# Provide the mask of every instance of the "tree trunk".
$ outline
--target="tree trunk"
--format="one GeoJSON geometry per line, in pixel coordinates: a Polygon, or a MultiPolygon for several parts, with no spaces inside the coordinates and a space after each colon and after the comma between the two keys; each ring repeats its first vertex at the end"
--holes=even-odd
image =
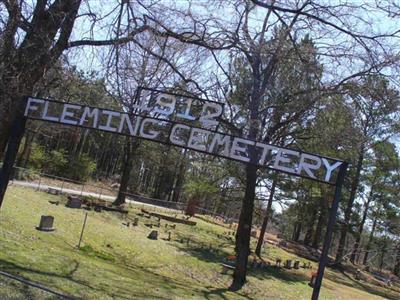
{"type": "MultiPolygon", "coordinates": [[[[24,96],[32,94],[35,83],[43,76],[44,72],[56,62],[61,54],[68,46],[68,42],[81,2],[80,0],[67,0],[63,1],[57,1],[52,4],[46,5],[45,1],[41,1],[37,3],[27,26],[28,30],[17,46],[14,39],[17,34],[18,27],[14,26],[14,32],[8,34],[3,42],[3,46],[0,53],[0,59],[4,67],[0,79],[0,155],[2,155],[9,139],[12,123],[17,113],[16,107],[20,107],[23,104],[24,96]]],[[[20,18],[14,15],[12,18],[20,18]]]]}
{"type": "Polygon", "coordinates": [[[345,248],[346,237],[348,232],[350,228],[350,221],[352,213],[352,209],[358,188],[364,157],[364,147],[361,147],[357,163],[356,171],[354,179],[352,183],[351,188],[349,199],[347,205],[344,216],[344,222],[341,227],[340,232],[340,236],[337,253],[336,254],[335,263],[340,263],[343,257],[345,248]]]}
{"type": "Polygon", "coordinates": [[[261,256],[261,250],[264,240],[264,238],[267,227],[271,213],[271,210],[275,191],[277,180],[276,176],[274,176],[269,196],[268,201],[266,212],[264,218],[260,232],[259,238],[257,244],[256,249],[255,251],[256,255],[261,256]]]}
{"type": "Polygon", "coordinates": [[[362,219],[360,223],[358,231],[356,236],[356,240],[353,246],[353,250],[350,259],[351,263],[354,264],[359,254],[359,248],[362,234],[364,226],[367,216],[370,204],[371,200],[372,202],[373,194],[373,190],[372,187],[367,201],[365,204],[365,208],[364,210],[362,219]]]}
{"type": "Polygon", "coordinates": [[[325,197],[321,197],[320,200],[320,210],[317,223],[316,228],[311,246],[313,248],[317,250],[321,241],[322,235],[323,226],[326,222],[326,214],[327,216],[326,204],[327,198],[325,197]]]}
{"type": "Polygon", "coordinates": [[[19,158],[17,162],[17,166],[24,168],[26,168],[30,156],[32,143],[36,134],[34,131],[32,131],[26,130],[25,139],[23,149],[19,158]]]}
{"type": "Polygon", "coordinates": [[[369,236],[368,242],[366,246],[366,250],[363,261],[363,265],[367,265],[368,258],[369,254],[369,250],[371,249],[371,245],[373,240],[373,238],[377,223],[377,218],[375,218],[373,222],[373,224],[370,235],[369,236]]]}
{"type": "Polygon", "coordinates": [[[316,206],[314,204],[314,207],[311,216],[304,239],[304,244],[309,246],[312,240],[314,228],[315,221],[318,211],[316,206]]]}
{"type": "Polygon", "coordinates": [[[113,203],[113,205],[121,205],[125,203],[127,189],[128,189],[129,180],[133,162],[133,155],[139,144],[138,143],[136,139],[127,136],[126,138],[124,158],[124,163],[122,175],[120,183],[120,186],[116,200],[113,203]],[[134,139],[133,143],[132,139],[134,139]]]}
{"type": "Polygon", "coordinates": [[[250,252],[250,237],[254,204],[257,175],[257,167],[253,165],[246,165],[246,182],[245,195],[242,203],[241,212],[239,218],[239,222],[236,234],[236,264],[233,281],[229,289],[233,291],[239,290],[245,284],[248,259],[250,252]]]}
{"type": "Polygon", "coordinates": [[[296,222],[293,230],[292,239],[293,241],[298,242],[300,237],[302,226],[301,222],[297,221],[296,222]]]}
{"type": "Polygon", "coordinates": [[[395,264],[393,271],[393,274],[399,277],[400,277],[400,243],[398,244],[397,244],[396,248],[397,250],[395,264]]]}
{"type": "Polygon", "coordinates": [[[380,251],[380,255],[379,270],[382,271],[384,263],[384,259],[387,252],[387,244],[385,240],[383,246],[380,250],[382,251],[380,251]]]}
{"type": "Polygon", "coordinates": [[[177,202],[179,201],[183,186],[185,178],[187,162],[186,159],[186,155],[187,151],[188,150],[184,149],[182,154],[182,158],[181,158],[177,176],[174,189],[173,191],[172,200],[173,202],[177,202]]]}

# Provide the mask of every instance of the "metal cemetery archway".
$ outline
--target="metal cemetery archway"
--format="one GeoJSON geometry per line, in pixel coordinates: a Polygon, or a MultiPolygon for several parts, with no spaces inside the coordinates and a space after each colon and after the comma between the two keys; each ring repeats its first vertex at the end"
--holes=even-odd
{"type": "Polygon", "coordinates": [[[328,253],[330,246],[343,183],[348,164],[344,161],[248,139],[219,131],[219,119],[223,112],[223,105],[219,103],[189,96],[151,89],[138,88],[136,100],[130,112],[118,111],[102,108],[32,97],[27,97],[20,108],[14,122],[12,130],[0,175],[0,208],[4,197],[21,140],[24,133],[26,120],[31,119],[110,132],[180,147],[265,168],[335,186],[335,193],[332,205],[312,297],[312,299],[318,299],[324,271],[328,261],[328,253]],[[256,157],[251,157],[250,153],[255,153],[256,157]]]}

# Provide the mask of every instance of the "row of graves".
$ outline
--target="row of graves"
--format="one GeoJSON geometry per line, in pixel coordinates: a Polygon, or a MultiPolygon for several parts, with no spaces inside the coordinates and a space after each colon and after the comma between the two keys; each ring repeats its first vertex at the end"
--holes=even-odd
{"type": "MultiPolygon", "coordinates": [[[[170,215],[161,214],[157,212],[142,208],[133,217],[128,215],[128,211],[121,207],[112,206],[110,202],[99,199],[95,199],[88,197],[81,197],[70,195],[64,206],[74,209],[80,209],[93,210],[96,212],[109,211],[121,213],[123,217],[122,225],[128,228],[134,228],[139,226],[139,222],[143,222],[144,227],[148,228],[149,232],[147,238],[151,240],[159,240],[161,232],[166,236],[161,239],[168,241],[172,241],[173,234],[176,238],[175,241],[193,249],[193,250],[206,252],[217,257],[224,257],[221,262],[221,274],[231,274],[235,268],[236,261],[236,257],[232,255],[226,255],[226,252],[211,243],[199,242],[195,237],[179,237],[179,234],[174,233],[179,223],[188,226],[196,226],[197,223],[190,219],[196,215],[194,211],[190,214],[186,216],[170,215]]],[[[306,269],[312,269],[311,263],[305,261],[276,258],[275,263],[254,256],[248,263],[248,268],[253,270],[266,271],[271,268],[291,270],[306,269]]],[[[44,231],[53,231],[54,216],[42,216],[40,223],[37,229],[44,231]]],[[[217,234],[218,240],[232,244],[235,240],[235,231],[229,229],[221,234],[217,234]]],[[[60,195],[59,189],[49,188],[47,192],[53,195],[60,195]]],[[[60,200],[49,201],[51,204],[58,205],[62,204],[60,200]]],[[[312,275],[311,280],[316,278],[312,275]]]]}
{"type": "MultiPolygon", "coordinates": [[[[111,202],[100,199],[96,199],[92,197],[71,195],[68,195],[66,203],[61,198],[57,200],[50,200],[49,203],[55,205],[65,204],[65,207],[73,209],[83,209],[100,213],[104,211],[116,212],[121,214],[123,220],[122,225],[128,228],[134,228],[138,226],[140,219],[142,219],[143,225],[151,230],[147,237],[152,240],[157,240],[162,227],[167,236],[163,240],[171,241],[172,237],[172,231],[176,229],[177,223],[195,227],[196,222],[189,220],[192,216],[183,216],[179,218],[177,214],[173,216],[161,214],[156,212],[152,212],[143,208],[134,217],[128,216],[129,211],[122,206],[113,206],[111,202]],[[161,220],[166,222],[161,227],[161,220]]],[[[54,231],[54,217],[50,216],[42,215],[39,226],[36,229],[49,232],[54,231]]],[[[47,193],[53,195],[58,196],[62,195],[61,190],[56,188],[48,188],[47,193]]],[[[179,239],[180,243],[184,243],[184,239],[179,239]]],[[[189,244],[190,239],[185,242],[189,244]]]]}

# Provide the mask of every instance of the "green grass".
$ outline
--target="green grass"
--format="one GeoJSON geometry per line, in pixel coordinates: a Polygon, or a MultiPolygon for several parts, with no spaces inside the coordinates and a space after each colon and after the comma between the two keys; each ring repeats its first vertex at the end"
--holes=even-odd
{"type": "MultiPolygon", "coordinates": [[[[52,205],[47,201],[60,199],[60,197],[17,187],[10,187],[0,213],[0,269],[24,277],[60,292],[84,299],[297,299],[309,299],[312,291],[308,284],[310,270],[287,270],[270,268],[266,271],[250,271],[247,284],[239,293],[233,293],[226,290],[231,281],[231,276],[221,274],[221,262],[224,257],[233,254],[233,241],[221,236],[227,229],[196,218],[197,226],[177,224],[175,229],[165,227],[166,222],[161,219],[161,227],[150,229],[143,224],[156,222],[140,216],[139,227],[127,227],[122,224],[135,218],[141,207],[129,209],[128,220],[124,220],[116,213],[89,211],[81,249],[76,250],[86,210],[68,209],[63,205],[52,205]],[[55,219],[54,232],[42,232],[35,229],[39,222],[41,215],[53,215],[55,219]],[[146,238],[151,230],[159,230],[159,239],[155,241],[146,238]],[[167,241],[168,231],[172,232],[172,241],[167,241]],[[185,241],[190,238],[189,244],[185,241]]],[[[336,271],[328,270],[321,294],[321,299],[381,299],[379,295],[397,299],[400,295],[380,287],[360,283],[336,271]]],[[[283,259],[297,257],[275,246],[268,246],[265,255],[272,259],[279,257],[283,259]]],[[[17,296],[24,288],[13,288],[8,284],[0,284],[0,298],[4,299],[14,289],[17,296]]],[[[45,299],[40,296],[32,296],[32,299],[45,299]]]]}

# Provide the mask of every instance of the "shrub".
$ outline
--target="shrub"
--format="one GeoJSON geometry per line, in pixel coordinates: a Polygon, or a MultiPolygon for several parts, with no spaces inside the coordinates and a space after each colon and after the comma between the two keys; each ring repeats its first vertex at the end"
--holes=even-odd
{"type": "Polygon", "coordinates": [[[46,153],[43,147],[35,143],[32,143],[31,150],[31,152],[29,162],[29,166],[33,168],[34,169],[40,170],[42,169],[46,162],[46,153]]]}
{"type": "Polygon", "coordinates": [[[53,175],[62,176],[65,172],[66,168],[68,167],[68,163],[67,152],[63,149],[59,150],[61,151],[53,150],[49,153],[49,154],[45,165],[44,172],[53,175]]]}
{"type": "Polygon", "coordinates": [[[67,173],[67,177],[71,179],[81,181],[85,181],[92,175],[96,168],[96,164],[88,155],[84,154],[81,155],[70,162],[68,168],[66,172],[67,173]]]}

